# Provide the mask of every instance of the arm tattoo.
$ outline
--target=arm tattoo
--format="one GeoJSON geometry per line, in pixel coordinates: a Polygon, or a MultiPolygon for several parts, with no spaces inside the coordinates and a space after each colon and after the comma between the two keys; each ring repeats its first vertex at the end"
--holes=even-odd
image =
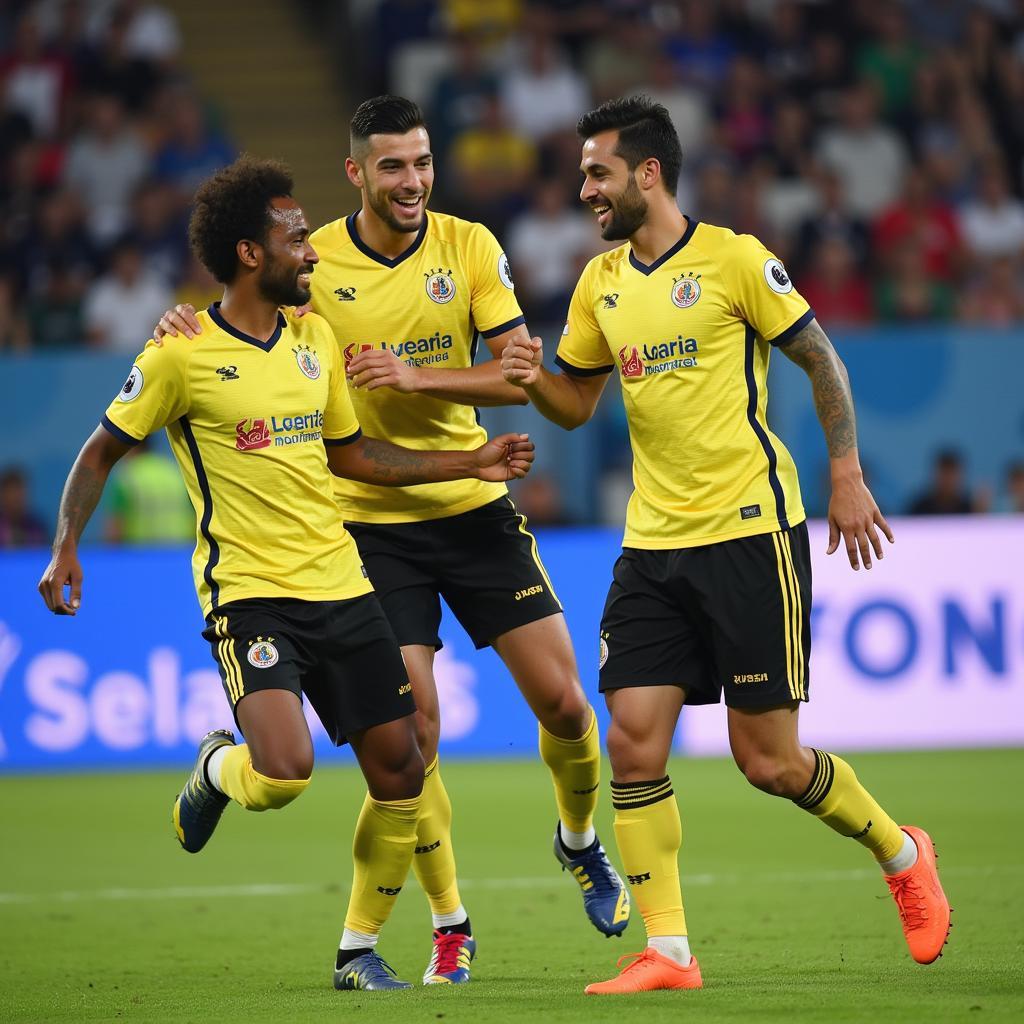
{"type": "Polygon", "coordinates": [[[96,506],[102,493],[107,474],[98,472],[94,466],[79,460],[73,468],[68,478],[63,492],[59,510],[56,535],[56,544],[69,537],[77,542],[96,506]]]}
{"type": "Polygon", "coordinates": [[[432,452],[408,449],[391,443],[370,437],[364,437],[360,449],[361,456],[369,465],[370,473],[374,480],[384,485],[404,485],[438,481],[450,478],[449,453],[432,452]]]}
{"type": "Polygon", "coordinates": [[[845,367],[828,338],[815,319],[781,348],[782,352],[805,371],[811,381],[814,404],[824,432],[830,458],[840,458],[857,448],[855,415],[848,374],[845,367]]]}

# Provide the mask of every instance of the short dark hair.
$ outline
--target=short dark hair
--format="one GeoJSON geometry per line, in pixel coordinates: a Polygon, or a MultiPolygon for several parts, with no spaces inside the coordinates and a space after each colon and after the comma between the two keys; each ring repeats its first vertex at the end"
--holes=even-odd
{"type": "Polygon", "coordinates": [[[272,223],[270,203],[275,198],[292,196],[293,178],[287,166],[275,160],[260,159],[245,154],[203,182],[196,191],[189,227],[190,242],[197,257],[219,282],[229,284],[234,278],[238,268],[237,243],[245,238],[263,244],[272,223]]]}
{"type": "Polygon", "coordinates": [[[354,152],[374,134],[404,134],[418,127],[424,127],[423,115],[417,104],[406,98],[389,94],[385,94],[364,100],[356,110],[350,124],[350,150],[354,152]]]}
{"type": "Polygon", "coordinates": [[[682,163],[682,151],[677,133],[666,108],[649,97],[642,95],[610,100],[580,118],[577,125],[577,132],[582,140],[609,130],[617,130],[619,134],[615,154],[625,160],[631,172],[641,161],[654,157],[660,162],[663,183],[670,194],[675,195],[682,163]]]}

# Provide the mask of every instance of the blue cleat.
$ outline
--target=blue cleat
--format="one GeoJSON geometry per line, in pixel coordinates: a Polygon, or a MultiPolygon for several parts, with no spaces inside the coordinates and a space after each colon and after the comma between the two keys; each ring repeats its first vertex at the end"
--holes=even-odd
{"type": "Polygon", "coordinates": [[[172,819],[177,839],[184,850],[191,853],[199,852],[211,837],[230,798],[212,787],[207,781],[204,769],[208,756],[219,747],[235,744],[234,734],[226,730],[216,730],[209,733],[201,740],[195,765],[184,787],[175,800],[172,813],[172,819]]]}
{"type": "Polygon", "coordinates": [[[435,930],[433,934],[433,953],[423,978],[424,985],[437,984],[460,984],[470,981],[470,965],[476,953],[476,942],[472,936],[460,933],[445,933],[435,930]]]}
{"type": "Polygon", "coordinates": [[[398,979],[393,968],[374,951],[371,950],[334,969],[334,989],[342,990],[386,991],[390,990],[409,989],[413,987],[410,983],[398,979]]]}
{"type": "Polygon", "coordinates": [[[570,870],[581,888],[585,911],[592,924],[606,937],[619,936],[627,927],[630,914],[630,902],[627,889],[609,861],[598,839],[587,850],[569,852],[563,846],[557,825],[554,840],[554,854],[565,870],[570,870]]]}

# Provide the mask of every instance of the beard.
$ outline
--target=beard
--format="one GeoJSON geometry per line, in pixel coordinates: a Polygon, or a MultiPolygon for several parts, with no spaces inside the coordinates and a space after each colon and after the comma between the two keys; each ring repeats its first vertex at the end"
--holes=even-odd
{"type": "Polygon", "coordinates": [[[291,271],[283,272],[272,265],[267,267],[259,283],[259,292],[264,299],[278,306],[303,306],[311,301],[311,290],[299,285],[298,280],[299,273],[312,273],[313,266],[304,267],[297,274],[291,271]]]}
{"type": "Polygon", "coordinates": [[[414,222],[403,222],[398,220],[391,207],[391,199],[390,194],[383,192],[367,191],[368,198],[371,209],[391,230],[400,233],[415,233],[420,230],[423,220],[423,216],[430,194],[429,190],[424,193],[420,217],[414,222]]]}
{"type": "Polygon", "coordinates": [[[608,222],[601,230],[602,239],[619,241],[628,239],[645,223],[647,212],[647,204],[634,178],[630,176],[628,185],[620,197],[611,206],[611,216],[608,222]]]}

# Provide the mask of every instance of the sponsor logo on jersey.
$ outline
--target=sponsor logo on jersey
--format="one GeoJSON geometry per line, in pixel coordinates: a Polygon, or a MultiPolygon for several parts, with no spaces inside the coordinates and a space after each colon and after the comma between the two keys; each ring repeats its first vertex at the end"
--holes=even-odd
{"type": "Polygon", "coordinates": [[[217,368],[215,372],[220,376],[221,381],[235,380],[240,379],[239,375],[237,372],[237,366],[233,365],[229,365],[223,367],[217,368]]]}
{"type": "Polygon", "coordinates": [[[452,272],[450,268],[445,272],[439,269],[432,269],[425,273],[426,283],[426,291],[429,298],[437,304],[446,304],[454,298],[456,291],[456,287],[452,277],[452,272]]]}
{"type": "Polygon", "coordinates": [[[270,668],[279,661],[279,653],[271,638],[264,640],[260,637],[255,641],[250,641],[247,659],[252,666],[259,669],[270,668]]]}
{"type": "Polygon", "coordinates": [[[308,345],[301,345],[292,350],[296,357],[297,364],[302,373],[308,378],[312,380],[319,379],[321,372],[321,367],[315,350],[311,349],[308,345]]]}
{"type": "Polygon", "coordinates": [[[776,258],[771,258],[764,263],[763,271],[765,279],[769,287],[778,294],[787,294],[793,290],[793,284],[782,263],[776,258]]]}
{"type": "Polygon", "coordinates": [[[137,365],[133,365],[128,377],[121,389],[117,397],[119,401],[127,403],[133,401],[142,391],[144,384],[144,377],[142,371],[137,365]]]}
{"type": "Polygon", "coordinates": [[[621,373],[624,378],[638,378],[644,376],[644,372],[645,368],[636,346],[629,347],[624,345],[618,352],[618,356],[621,366],[621,373]]]}
{"type": "Polygon", "coordinates": [[[338,301],[355,301],[357,288],[353,287],[340,287],[334,290],[334,293],[337,297],[338,301]]]}
{"type": "Polygon", "coordinates": [[[671,294],[671,300],[679,308],[683,309],[688,308],[697,302],[701,294],[701,288],[699,282],[701,275],[694,276],[692,272],[673,279],[671,294]]]}
{"type": "Polygon", "coordinates": [[[353,358],[359,353],[372,350],[375,346],[371,344],[349,343],[343,350],[343,358],[346,371],[347,371],[353,358]]]}
{"type": "Polygon", "coordinates": [[[449,351],[453,345],[453,335],[436,332],[431,336],[391,343],[386,341],[371,343],[351,343],[342,350],[347,371],[353,358],[361,352],[377,349],[388,350],[411,366],[424,366],[448,361],[450,357],[449,351]]]}
{"type": "Polygon", "coordinates": [[[510,290],[514,290],[514,282],[511,274],[509,262],[506,253],[501,253],[498,259],[497,268],[499,278],[504,286],[510,290]]]}
{"type": "Polygon", "coordinates": [[[266,425],[265,419],[254,419],[246,418],[236,423],[236,448],[240,451],[249,451],[269,447],[271,443],[270,432],[266,425]]]}
{"type": "Polygon", "coordinates": [[[619,293],[609,293],[602,296],[603,305],[602,309],[613,309],[617,308],[617,302],[619,297],[619,293]]]}

